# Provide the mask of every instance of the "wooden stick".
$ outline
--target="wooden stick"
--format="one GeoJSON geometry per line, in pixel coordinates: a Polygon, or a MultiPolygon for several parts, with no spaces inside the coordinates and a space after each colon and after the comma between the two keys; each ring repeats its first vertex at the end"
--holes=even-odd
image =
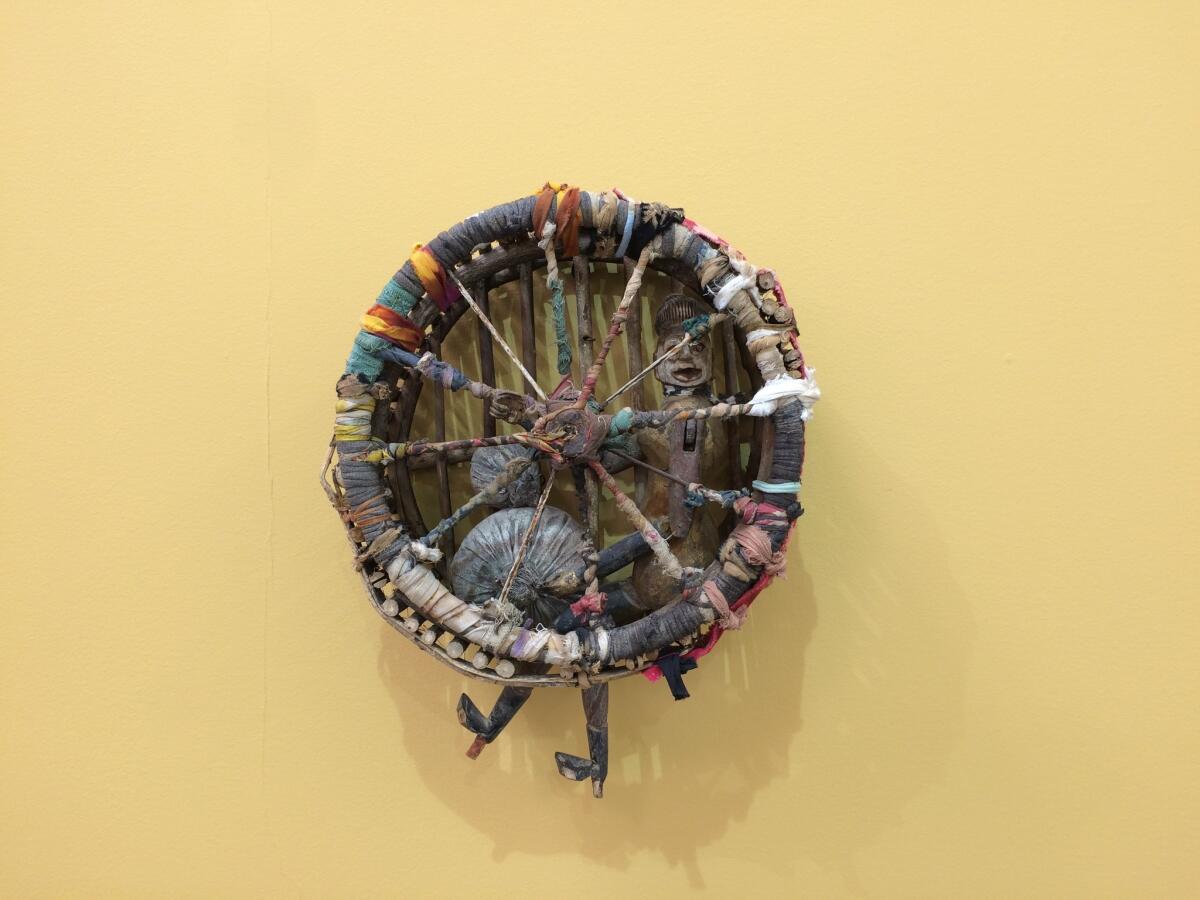
{"type": "Polygon", "coordinates": [[[635,268],[626,285],[625,292],[612,317],[609,330],[606,336],[600,352],[585,376],[579,397],[574,406],[579,409],[583,409],[594,391],[595,387],[611,346],[623,330],[629,309],[637,297],[644,273],[652,254],[651,246],[647,245],[643,250],[635,268]]]}
{"type": "Polygon", "coordinates": [[[495,502],[498,497],[498,491],[515,481],[534,460],[527,457],[518,457],[509,461],[501,472],[482,490],[473,496],[420,539],[421,543],[427,546],[434,546],[444,533],[452,528],[460,521],[480,506],[495,502]]]}
{"type": "MultiPolygon", "coordinates": [[[[481,371],[481,382],[493,388],[497,385],[493,349],[490,332],[484,323],[490,316],[490,305],[488,293],[488,283],[485,278],[476,283],[477,300],[482,314],[478,331],[478,342],[481,371]]],[[[489,408],[485,407],[483,418],[483,431],[486,438],[496,435],[496,420],[489,408]]]]}
{"type": "Polygon", "coordinates": [[[518,265],[520,300],[522,315],[522,355],[525,366],[533,377],[537,378],[537,340],[534,304],[533,275],[531,264],[526,262],[518,265]]]}
{"type": "MultiPolygon", "coordinates": [[[[735,341],[733,322],[725,322],[721,327],[725,381],[725,394],[730,397],[735,396],[739,388],[737,351],[735,341]]],[[[730,465],[734,487],[741,488],[746,484],[741,466],[741,423],[736,419],[729,419],[725,423],[730,465]]]]}
{"type": "Polygon", "coordinates": [[[582,582],[584,595],[592,595],[598,593],[598,555],[596,547],[596,523],[598,519],[598,499],[590,488],[596,486],[595,476],[582,466],[571,469],[576,481],[576,488],[580,517],[584,524],[584,531],[580,544],[580,553],[583,563],[582,582]]]}
{"type": "Polygon", "coordinates": [[[541,518],[554,482],[558,469],[551,467],[545,485],[536,505],[529,525],[522,537],[515,560],[504,582],[499,595],[498,603],[502,608],[506,601],[511,588],[522,565],[532,536],[536,530],[541,518]]]}
{"type": "Polygon", "coordinates": [[[607,490],[612,494],[617,505],[643,537],[667,573],[674,578],[682,579],[684,574],[682,565],[671,551],[666,541],[655,527],[641,512],[630,498],[624,494],[610,473],[596,460],[588,460],[587,464],[607,490]]]}
{"type": "Polygon", "coordinates": [[[510,434],[493,436],[488,438],[468,438],[437,442],[430,442],[420,440],[404,443],[388,443],[385,449],[377,449],[354,455],[350,459],[354,461],[380,462],[432,455],[448,456],[466,450],[474,451],[480,448],[516,444],[522,444],[529,446],[531,442],[535,442],[535,448],[540,449],[542,442],[550,444],[561,439],[566,432],[539,433],[527,432],[518,432],[510,434]]]}
{"type": "MultiPolygon", "coordinates": [[[[644,356],[642,322],[643,302],[640,292],[638,298],[630,305],[626,328],[628,370],[640,370],[644,365],[644,356]]],[[[647,500],[648,490],[648,480],[646,471],[638,468],[634,473],[635,492],[634,497],[639,508],[644,508],[647,500]]],[[[640,381],[635,384],[636,390],[630,401],[633,408],[638,411],[646,409],[645,386],[640,381]]],[[[631,275],[635,264],[629,260],[624,261],[627,281],[631,275]]]]}
{"type": "MultiPolygon", "coordinates": [[[[437,474],[439,494],[439,512],[443,519],[449,516],[453,509],[450,490],[448,468],[444,458],[439,456],[437,463],[437,474]]],[[[434,396],[435,408],[435,441],[444,442],[446,438],[446,422],[445,391],[436,391],[434,396]]],[[[456,550],[454,530],[451,526],[446,535],[446,540],[451,556],[456,550]]],[[[437,357],[441,358],[441,338],[432,338],[431,343],[431,350],[437,357]]]]}
{"type": "Polygon", "coordinates": [[[580,368],[585,373],[592,365],[594,350],[592,306],[590,292],[590,273],[587,259],[582,256],[575,256],[572,261],[572,269],[575,285],[580,368]]]}
{"type": "MultiPolygon", "coordinates": [[[[388,472],[390,483],[394,493],[398,498],[400,509],[412,534],[418,537],[426,532],[427,528],[415,495],[410,471],[405,459],[397,459],[390,466],[388,472]]],[[[411,383],[406,379],[401,395],[390,424],[389,438],[399,438],[406,435],[422,391],[424,379],[410,373],[411,383]]]]}
{"type": "Polygon", "coordinates": [[[452,270],[448,270],[449,275],[459,289],[467,303],[483,323],[504,352],[519,369],[529,384],[542,400],[548,400],[547,395],[517,357],[487,316],[482,310],[471,294],[452,270]]]}
{"type": "MultiPolygon", "coordinates": [[[[671,481],[684,487],[689,491],[699,494],[709,501],[725,506],[730,506],[732,502],[721,491],[713,490],[698,482],[690,482],[671,473],[658,468],[645,461],[615,449],[606,451],[626,460],[633,464],[641,467],[663,478],[671,481]]],[[[734,495],[738,492],[729,492],[734,495]]]]}
{"type": "Polygon", "coordinates": [[[711,406],[690,409],[645,411],[633,414],[633,421],[628,430],[632,431],[642,428],[663,428],[677,421],[698,420],[713,418],[724,419],[748,414],[756,404],[753,400],[738,404],[721,402],[711,406]]]}
{"type": "MultiPolygon", "coordinates": [[[[477,448],[472,446],[457,449],[444,451],[441,455],[445,460],[447,464],[452,466],[461,464],[465,462],[470,462],[477,448]]],[[[429,454],[406,458],[405,463],[410,470],[422,469],[436,466],[438,454],[429,454]]]]}
{"type": "MultiPolygon", "coordinates": [[[[592,305],[590,293],[590,272],[587,258],[577,255],[572,261],[577,305],[577,325],[580,372],[587,372],[592,367],[594,347],[592,305]]],[[[595,477],[590,471],[584,470],[583,497],[587,504],[584,522],[593,555],[599,540],[599,488],[595,477]]]]}
{"type": "MultiPolygon", "coordinates": [[[[744,470],[743,486],[750,484],[757,476],[761,463],[762,451],[765,440],[765,417],[755,417],[750,444],[749,458],[744,470]]],[[[735,341],[742,369],[749,375],[749,390],[751,394],[755,393],[764,383],[756,363],[748,348],[743,334],[740,340],[735,341]]]]}

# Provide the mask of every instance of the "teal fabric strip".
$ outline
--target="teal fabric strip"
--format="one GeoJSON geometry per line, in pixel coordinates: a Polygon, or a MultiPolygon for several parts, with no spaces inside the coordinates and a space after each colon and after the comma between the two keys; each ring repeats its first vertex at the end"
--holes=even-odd
{"type": "Polygon", "coordinates": [[[355,339],[354,346],[347,361],[345,372],[349,374],[361,375],[369,382],[375,381],[381,373],[383,366],[383,361],[377,356],[383,349],[391,346],[388,342],[365,331],[360,331],[355,339]]]}
{"type": "Polygon", "coordinates": [[[756,490],[766,493],[781,494],[794,494],[799,492],[801,488],[801,482],[792,482],[774,483],[755,480],[752,483],[752,487],[756,490]]]}
{"type": "Polygon", "coordinates": [[[552,295],[552,303],[557,349],[557,372],[564,377],[571,372],[572,353],[567,329],[565,303],[562,282],[558,279],[553,279],[550,284],[552,295]]]}
{"type": "Polygon", "coordinates": [[[706,333],[709,327],[709,315],[702,314],[697,316],[685,319],[682,325],[683,329],[695,339],[706,333]]]}
{"type": "Polygon", "coordinates": [[[615,437],[620,434],[629,431],[633,421],[634,415],[632,408],[628,407],[624,407],[614,415],[611,421],[609,433],[610,437],[615,437]]]}
{"type": "Polygon", "coordinates": [[[404,316],[408,316],[417,302],[417,298],[399,285],[393,280],[389,280],[375,302],[391,309],[404,316]]]}

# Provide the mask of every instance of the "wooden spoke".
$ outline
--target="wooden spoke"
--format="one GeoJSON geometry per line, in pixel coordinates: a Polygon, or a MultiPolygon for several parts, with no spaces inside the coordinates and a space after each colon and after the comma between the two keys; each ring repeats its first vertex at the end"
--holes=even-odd
{"type": "Polygon", "coordinates": [[[459,289],[464,299],[500,346],[503,351],[522,373],[528,383],[543,401],[549,398],[512,350],[483,310],[456,274],[452,270],[447,272],[459,289]]]}
{"type": "MultiPolygon", "coordinates": [[[[443,519],[447,518],[453,510],[451,498],[448,466],[444,457],[439,454],[436,465],[439,495],[439,512],[443,519]]],[[[434,393],[435,415],[434,429],[436,442],[446,442],[446,422],[445,391],[438,391],[434,393]]],[[[451,527],[445,534],[449,552],[452,556],[456,550],[454,531],[451,527]]],[[[441,357],[441,339],[435,338],[431,340],[431,350],[437,357],[441,357]]],[[[494,421],[492,435],[494,433],[494,421]]]]}
{"type": "Polygon", "coordinates": [[[499,491],[514,481],[535,461],[536,457],[518,457],[509,461],[504,468],[491,482],[438,524],[420,539],[420,543],[430,547],[434,547],[444,534],[482,505],[495,503],[498,499],[499,491]]]}
{"type": "MultiPolygon", "coordinates": [[[[729,397],[736,396],[739,390],[738,367],[738,358],[733,323],[729,321],[722,324],[720,330],[723,347],[724,374],[725,380],[725,395],[729,397]]],[[[724,426],[726,430],[730,467],[735,488],[744,487],[745,479],[741,464],[741,439],[739,422],[736,418],[726,420],[724,426]]]]}
{"type": "Polygon", "coordinates": [[[700,420],[712,418],[725,419],[749,414],[752,408],[757,405],[753,400],[743,403],[735,403],[721,402],[711,406],[692,409],[666,410],[657,410],[634,413],[632,422],[627,430],[631,431],[646,428],[664,428],[675,422],[690,420],[700,420]]]}
{"type": "Polygon", "coordinates": [[[590,272],[587,257],[575,256],[572,261],[572,271],[575,285],[580,368],[582,372],[587,372],[593,363],[594,345],[592,306],[590,291],[590,272]]]}
{"type": "Polygon", "coordinates": [[[582,409],[592,395],[608,354],[617,337],[622,333],[630,309],[638,295],[645,269],[652,255],[652,251],[649,244],[642,252],[634,269],[627,282],[624,294],[616,309],[610,322],[610,327],[600,351],[584,378],[579,397],[575,404],[576,408],[582,409]]]}
{"type": "Polygon", "coordinates": [[[522,319],[522,357],[525,366],[533,378],[537,378],[537,339],[534,303],[533,274],[531,263],[525,262],[518,266],[520,299],[522,319]]]}
{"type": "Polygon", "coordinates": [[[709,488],[699,482],[690,482],[671,473],[650,464],[643,460],[615,449],[610,449],[605,451],[612,454],[661,477],[684,487],[689,491],[703,497],[706,501],[717,503],[726,507],[731,506],[736,498],[742,495],[742,491],[720,491],[709,488]]]}
{"type": "MultiPolygon", "coordinates": [[[[464,373],[441,359],[434,353],[419,355],[395,346],[382,351],[381,356],[388,362],[404,366],[424,380],[444,389],[456,392],[464,389],[480,399],[493,401],[512,398],[524,401],[524,408],[531,409],[537,407],[538,401],[528,395],[497,388],[487,383],[471,379],[464,373]]],[[[440,346],[440,338],[430,336],[431,344],[440,346]]]]}
{"type": "Polygon", "coordinates": [[[598,590],[598,561],[596,537],[598,530],[598,491],[595,476],[583,467],[575,467],[573,473],[575,478],[580,517],[584,526],[584,535],[580,549],[584,564],[583,582],[585,595],[595,594],[598,590]]]}
{"type": "MultiPolygon", "coordinates": [[[[644,304],[640,295],[630,306],[625,332],[627,347],[628,371],[641,370],[644,365],[642,314],[644,304]]],[[[647,472],[640,468],[634,471],[634,496],[639,508],[644,508],[648,494],[648,483],[647,472]]],[[[634,385],[636,389],[630,399],[631,407],[636,410],[644,410],[646,406],[646,394],[644,384],[640,381],[634,385]]],[[[635,263],[626,259],[625,266],[627,280],[632,273],[635,263]]]]}
{"type": "Polygon", "coordinates": [[[620,488],[610,473],[597,461],[589,460],[588,465],[603,485],[612,495],[618,507],[642,536],[665,570],[672,577],[682,580],[686,573],[680,562],[672,552],[663,536],[641,512],[636,505],[620,488]]]}
{"type": "MultiPolygon", "coordinates": [[[[486,278],[477,282],[475,286],[480,315],[478,341],[481,377],[482,382],[492,388],[496,387],[496,378],[493,348],[490,331],[485,322],[490,322],[490,306],[488,294],[488,282],[486,278]]],[[[485,437],[493,437],[496,433],[496,419],[490,409],[485,409],[483,417],[483,429],[485,437]]]]}
{"type": "Polygon", "coordinates": [[[464,450],[476,450],[481,448],[515,444],[521,444],[539,450],[552,449],[554,444],[564,436],[562,432],[544,433],[519,432],[511,434],[494,436],[489,438],[468,438],[437,442],[421,440],[404,443],[390,443],[351,457],[355,461],[382,463],[428,455],[453,456],[464,450]]]}
{"type": "Polygon", "coordinates": [[[503,607],[517,575],[524,561],[532,535],[536,530],[541,518],[553,485],[557,469],[552,467],[548,478],[536,505],[529,525],[522,537],[515,560],[503,584],[499,597],[499,605],[503,607]]]}

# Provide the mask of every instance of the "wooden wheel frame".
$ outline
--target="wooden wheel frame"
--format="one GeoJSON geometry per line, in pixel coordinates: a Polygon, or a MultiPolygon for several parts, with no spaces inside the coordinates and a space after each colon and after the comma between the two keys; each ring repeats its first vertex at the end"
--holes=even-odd
{"type": "MultiPolygon", "coordinates": [[[[538,193],[477,213],[417,248],[367,313],[337,388],[336,430],[321,475],[322,486],[343,519],[367,593],[376,611],[397,631],[459,673],[506,686],[490,717],[481,715],[464,694],[458,718],[477,735],[471,757],[491,742],[535,687],[583,687],[592,756],[586,760],[559,753],[559,769],[570,778],[591,777],[599,797],[606,767],[607,681],[631,674],[666,675],[678,700],[681,673],[713,647],[724,631],[739,626],[751,601],[782,567],[783,548],[802,509],[798,501],[806,421],[819,394],[797,345],[794,318],[774,272],[756,268],[720,238],[685,217],[681,209],[549,183],[538,193]],[[456,509],[451,502],[448,469],[485,445],[522,444],[551,475],[512,568],[515,576],[556,472],[570,470],[580,489],[579,519],[585,532],[578,572],[565,574],[560,588],[574,616],[570,630],[516,621],[504,600],[511,575],[496,601],[471,605],[451,593],[441,556],[453,543],[454,525],[516,478],[525,466],[511,464],[491,484],[456,509]],[[732,436],[742,415],[756,423],[749,461],[744,467],[736,439],[728,442],[735,489],[714,491],[697,482],[687,486],[689,500],[714,502],[731,509],[732,530],[704,566],[681,567],[661,533],[623,494],[601,461],[614,442],[645,429],[676,429],[687,420],[721,419],[732,436]],[[639,288],[646,269],[661,271],[708,311],[685,322],[684,343],[718,333],[723,347],[725,387],[737,386],[739,364],[754,394],[681,410],[605,409],[594,393],[615,341],[625,332],[629,367],[644,377],[639,288]],[[678,580],[682,598],[619,625],[606,613],[597,573],[607,548],[596,547],[599,497],[611,494],[634,530],[622,543],[620,560],[648,553],[678,580]],[[544,265],[561,324],[564,313],[559,258],[570,260],[576,291],[576,329],[581,385],[567,379],[548,395],[539,385],[533,276],[544,265]],[[623,263],[629,280],[597,353],[589,281],[592,267],[602,263],[623,263]],[[464,314],[478,320],[481,380],[475,381],[437,357],[443,343],[464,314]],[[446,441],[444,394],[472,394],[484,402],[483,436],[446,441]],[[519,356],[490,322],[489,292],[511,283],[518,286],[522,342],[519,356]],[[441,521],[429,529],[413,488],[414,470],[436,467],[441,521]],[[412,439],[413,417],[426,380],[436,400],[435,435],[412,439]],[[496,344],[524,376],[523,392],[496,388],[496,344]],[[497,416],[517,426],[515,433],[497,434],[497,416]]],[[[560,373],[566,329],[559,329],[560,373]]]]}

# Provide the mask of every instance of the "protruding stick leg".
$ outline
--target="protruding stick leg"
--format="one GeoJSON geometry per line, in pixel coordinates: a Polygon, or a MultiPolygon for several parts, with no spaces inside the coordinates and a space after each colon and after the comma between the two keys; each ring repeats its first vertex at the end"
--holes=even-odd
{"type": "Polygon", "coordinates": [[[585,713],[590,759],[559,752],[554,755],[561,775],[577,782],[591,777],[594,797],[601,799],[608,766],[608,683],[604,682],[582,690],[582,700],[585,713]]]}
{"type": "Polygon", "coordinates": [[[494,741],[530,697],[534,689],[527,687],[504,687],[490,714],[485,717],[466,694],[461,695],[457,709],[458,721],[468,730],[475,734],[476,738],[467,750],[467,756],[473,759],[478,757],[486,745],[494,741]]]}

